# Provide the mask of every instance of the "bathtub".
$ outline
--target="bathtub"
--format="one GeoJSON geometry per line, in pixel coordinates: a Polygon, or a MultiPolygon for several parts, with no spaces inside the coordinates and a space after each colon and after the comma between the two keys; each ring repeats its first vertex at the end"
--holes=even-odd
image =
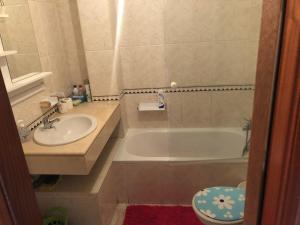
{"type": "Polygon", "coordinates": [[[243,130],[236,128],[207,128],[183,129],[179,129],[129,129],[124,138],[120,139],[114,140],[114,149],[115,155],[112,165],[114,169],[123,182],[121,185],[125,194],[125,202],[131,204],[191,204],[194,194],[207,187],[220,186],[236,186],[241,182],[246,180],[247,172],[248,158],[241,155],[245,144],[245,136],[243,130]]]}
{"type": "Polygon", "coordinates": [[[115,147],[117,148],[116,152],[115,161],[187,161],[218,160],[227,160],[248,159],[242,156],[243,149],[245,145],[245,135],[241,128],[180,128],[176,129],[172,128],[173,129],[129,129],[125,137],[126,138],[119,139],[115,147]]]}

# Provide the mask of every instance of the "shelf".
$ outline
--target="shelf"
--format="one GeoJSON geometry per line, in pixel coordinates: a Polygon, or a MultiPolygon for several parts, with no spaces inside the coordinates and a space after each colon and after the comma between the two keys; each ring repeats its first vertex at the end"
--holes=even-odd
{"type": "Polygon", "coordinates": [[[12,80],[12,85],[9,87],[7,87],[7,91],[9,94],[13,92],[21,89],[31,84],[35,83],[39,81],[41,81],[46,77],[47,77],[53,73],[50,72],[44,72],[40,73],[32,73],[12,80]]]}
{"type": "Polygon", "coordinates": [[[17,54],[18,52],[14,50],[10,50],[12,51],[1,51],[0,53],[0,57],[5,57],[11,55],[17,54]]]}
{"type": "Polygon", "coordinates": [[[8,18],[10,16],[7,14],[0,14],[0,19],[3,18],[8,18]]]}
{"type": "Polygon", "coordinates": [[[162,108],[159,107],[159,103],[139,103],[138,107],[138,111],[165,111],[166,109],[165,104],[164,107],[162,108]]]}

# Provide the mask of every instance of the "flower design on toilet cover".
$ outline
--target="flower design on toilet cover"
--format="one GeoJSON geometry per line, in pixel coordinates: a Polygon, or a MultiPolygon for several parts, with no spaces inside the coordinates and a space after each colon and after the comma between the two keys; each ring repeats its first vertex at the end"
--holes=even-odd
{"type": "Polygon", "coordinates": [[[224,208],[228,209],[232,209],[234,203],[235,205],[235,203],[231,198],[231,196],[218,195],[220,196],[212,198],[214,199],[213,204],[218,206],[219,209],[224,209],[224,208]]]}
{"type": "Polygon", "coordinates": [[[207,196],[210,191],[209,189],[205,189],[200,191],[197,193],[197,196],[207,196]]]}
{"type": "Polygon", "coordinates": [[[215,187],[211,188],[208,188],[200,191],[195,195],[193,204],[195,209],[210,218],[223,221],[232,221],[239,220],[243,219],[244,215],[245,194],[245,190],[241,188],[223,187],[215,187]]]}

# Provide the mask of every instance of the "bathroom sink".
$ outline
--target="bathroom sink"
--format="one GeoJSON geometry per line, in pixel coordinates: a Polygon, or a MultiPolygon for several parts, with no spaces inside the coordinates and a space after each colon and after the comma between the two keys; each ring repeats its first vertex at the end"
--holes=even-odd
{"type": "Polygon", "coordinates": [[[49,129],[44,129],[42,124],[34,133],[34,141],[41,145],[51,146],[62,145],[74,142],[86,136],[96,129],[97,125],[97,120],[93,117],[88,115],[82,114],[75,114],[71,115],[59,117],[59,121],[54,123],[53,128],[49,129]]]}

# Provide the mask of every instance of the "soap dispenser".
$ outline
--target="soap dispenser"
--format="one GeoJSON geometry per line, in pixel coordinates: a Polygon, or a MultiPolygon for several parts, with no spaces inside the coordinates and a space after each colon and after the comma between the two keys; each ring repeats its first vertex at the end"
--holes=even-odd
{"type": "Polygon", "coordinates": [[[157,92],[158,96],[158,105],[159,109],[161,109],[165,108],[165,102],[164,91],[162,90],[160,90],[157,92]]]}

